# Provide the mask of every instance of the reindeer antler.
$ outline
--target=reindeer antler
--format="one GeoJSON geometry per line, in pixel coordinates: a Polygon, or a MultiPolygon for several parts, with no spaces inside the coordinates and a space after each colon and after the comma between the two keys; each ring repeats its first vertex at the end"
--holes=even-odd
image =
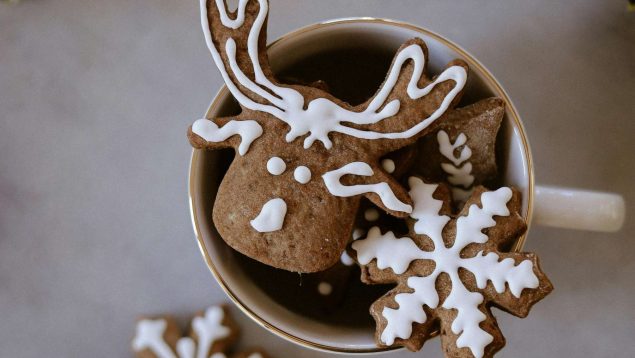
{"type": "Polygon", "coordinates": [[[426,62],[425,47],[422,41],[412,41],[399,50],[385,82],[373,98],[364,106],[353,108],[324,92],[318,97],[308,102],[301,92],[291,87],[277,84],[271,73],[265,52],[258,49],[265,44],[266,30],[262,27],[266,21],[268,10],[268,0],[240,0],[234,19],[230,18],[223,0],[215,0],[215,6],[206,7],[213,0],[201,0],[202,21],[206,40],[213,57],[230,91],[242,106],[251,110],[269,113],[289,125],[290,129],[285,138],[290,142],[301,136],[308,134],[304,141],[304,147],[308,148],[317,140],[321,141],[328,150],[333,146],[328,134],[335,132],[362,139],[372,140],[381,139],[404,139],[413,138],[441,116],[456,100],[464,87],[467,77],[466,64],[452,64],[432,82],[421,88],[418,83],[423,82],[426,62]],[[406,93],[410,100],[416,100],[428,95],[441,84],[452,80],[455,84],[444,97],[439,106],[425,118],[420,119],[411,127],[399,132],[383,132],[372,129],[372,125],[393,117],[400,112],[402,100],[395,98],[389,101],[401,79],[402,68],[408,62],[412,62],[412,70],[406,86],[406,93]],[[244,14],[257,6],[259,14],[251,21],[244,14]]]}
{"type": "Polygon", "coordinates": [[[292,271],[309,272],[324,270],[338,260],[353,229],[353,214],[358,210],[361,194],[394,216],[403,217],[412,211],[412,201],[407,192],[378,162],[382,156],[412,143],[433,129],[446,111],[458,102],[467,79],[467,64],[458,60],[450,63],[440,75],[431,81],[426,75],[427,49],[422,39],[412,39],[400,47],[384,82],[374,96],[365,103],[354,107],[338,99],[320,88],[279,83],[271,71],[265,49],[268,0],[240,0],[236,12],[229,13],[224,0],[201,0],[201,16],[206,41],[213,58],[229,90],[241,106],[241,113],[230,118],[200,119],[190,128],[188,135],[194,148],[212,148],[235,147],[240,155],[234,158],[219,187],[213,212],[214,224],[225,241],[236,250],[267,264],[292,271]],[[323,229],[306,231],[306,219],[323,229]],[[272,171],[267,164],[271,161],[277,165],[272,171]],[[322,142],[324,146],[313,146],[316,140],[322,142]]]}

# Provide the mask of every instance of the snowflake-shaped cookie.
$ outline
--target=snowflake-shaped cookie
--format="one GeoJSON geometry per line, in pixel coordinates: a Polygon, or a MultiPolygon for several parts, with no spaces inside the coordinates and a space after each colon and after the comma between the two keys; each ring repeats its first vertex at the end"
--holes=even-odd
{"type": "MultiPolygon", "coordinates": [[[[136,357],[145,358],[226,358],[225,351],[237,339],[238,329],[222,306],[213,306],[198,315],[191,321],[190,336],[182,336],[179,326],[174,319],[168,316],[141,319],[137,323],[135,336],[132,342],[132,347],[136,357]]],[[[250,358],[266,358],[265,353],[259,350],[251,350],[239,354],[237,357],[250,358]]]]}
{"type": "Polygon", "coordinates": [[[419,350],[425,341],[440,330],[445,357],[490,357],[504,346],[505,341],[490,310],[492,305],[519,317],[525,317],[533,304],[548,294],[552,289],[551,283],[539,268],[538,259],[533,253],[507,252],[527,227],[518,213],[520,206],[520,195],[509,187],[490,192],[481,187],[476,188],[457,218],[451,218],[449,190],[444,186],[426,183],[413,176],[409,180],[411,198],[414,202],[414,209],[408,222],[410,233],[405,237],[398,238],[390,231],[383,234],[378,227],[372,227],[366,238],[353,242],[351,253],[362,267],[362,280],[368,283],[397,283],[397,287],[375,302],[370,309],[377,323],[376,339],[383,346],[403,345],[412,350],[419,350]]]}

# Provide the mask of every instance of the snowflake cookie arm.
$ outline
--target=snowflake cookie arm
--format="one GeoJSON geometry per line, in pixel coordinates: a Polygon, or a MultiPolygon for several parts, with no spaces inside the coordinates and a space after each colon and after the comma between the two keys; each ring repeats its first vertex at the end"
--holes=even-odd
{"type": "Polygon", "coordinates": [[[182,334],[176,321],[171,316],[163,316],[159,317],[145,318],[137,320],[135,335],[132,341],[132,349],[136,358],[177,358],[176,351],[177,343],[182,336],[182,334]]]}
{"type": "Polygon", "coordinates": [[[506,341],[497,324],[496,318],[492,315],[491,310],[487,307],[485,303],[481,303],[463,314],[478,316],[483,320],[476,325],[466,325],[461,333],[457,334],[453,332],[452,327],[455,323],[458,315],[458,311],[454,309],[450,310],[437,310],[440,324],[441,338],[442,349],[446,358],[462,358],[466,357],[485,358],[490,358],[505,346],[506,341]],[[474,353],[468,345],[475,347],[482,347],[474,353]]]}
{"type": "Polygon", "coordinates": [[[239,155],[245,155],[254,141],[258,139],[263,133],[263,128],[258,121],[251,119],[247,119],[245,115],[241,115],[232,117],[223,117],[211,120],[205,118],[196,120],[188,129],[187,135],[192,146],[198,149],[210,149],[235,148],[239,155]]]}
{"type": "MultiPolygon", "coordinates": [[[[488,252],[476,257],[487,257],[491,260],[496,259],[501,271],[508,271],[507,278],[499,277],[496,284],[491,279],[480,283],[476,282],[473,274],[465,274],[463,280],[466,284],[475,288],[479,288],[485,299],[491,305],[520,318],[526,317],[534,305],[550,293],[553,289],[553,285],[540,267],[539,258],[533,253],[522,252],[518,253],[500,253],[488,252]],[[533,278],[529,274],[529,281],[524,281],[517,278],[526,270],[532,270],[533,278]]],[[[491,274],[490,278],[495,275],[491,274]]]]}
{"type": "MultiPolygon", "coordinates": [[[[494,215],[493,218],[495,225],[488,227],[483,230],[483,234],[489,239],[484,242],[473,242],[463,248],[462,252],[462,256],[467,257],[471,257],[480,251],[510,251],[513,247],[518,239],[525,233],[527,227],[525,221],[520,215],[522,205],[520,192],[514,188],[507,188],[504,190],[512,190],[506,205],[508,213],[505,215],[494,215]]],[[[476,186],[458,216],[458,218],[467,217],[475,204],[479,209],[483,207],[483,197],[487,197],[493,195],[484,186],[476,186]]],[[[457,221],[452,221],[447,228],[450,237],[456,237],[457,221]]]]}
{"type": "Polygon", "coordinates": [[[415,243],[410,237],[399,237],[390,231],[382,233],[379,227],[373,227],[368,232],[366,236],[355,241],[351,244],[350,255],[361,267],[362,275],[361,279],[364,283],[371,284],[377,284],[398,283],[402,275],[407,275],[411,272],[418,272],[421,268],[417,260],[421,259],[424,253],[415,243]]]}
{"type": "Polygon", "coordinates": [[[412,297],[407,295],[414,290],[409,288],[403,283],[380,298],[372,304],[370,311],[376,323],[375,340],[382,346],[403,346],[412,351],[418,351],[427,340],[433,337],[436,330],[438,330],[438,323],[436,319],[436,312],[425,305],[421,305],[417,302],[410,302],[412,297]],[[401,315],[398,326],[388,321],[385,316],[396,318],[401,315]]]}
{"type": "Polygon", "coordinates": [[[190,336],[196,344],[197,350],[197,357],[208,357],[215,353],[224,352],[235,342],[238,337],[238,328],[229,315],[226,307],[222,306],[210,306],[207,310],[199,312],[192,320],[190,326],[190,336]]]}

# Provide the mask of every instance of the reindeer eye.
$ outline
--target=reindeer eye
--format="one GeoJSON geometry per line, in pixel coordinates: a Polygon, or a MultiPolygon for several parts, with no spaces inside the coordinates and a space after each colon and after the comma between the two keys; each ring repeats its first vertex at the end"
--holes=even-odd
{"type": "Polygon", "coordinates": [[[268,160],[267,165],[267,170],[273,175],[279,175],[283,173],[286,169],[286,165],[284,161],[281,158],[277,157],[273,157],[268,160]]]}
{"type": "Polygon", "coordinates": [[[311,172],[309,168],[305,166],[300,166],[295,169],[294,174],[294,179],[298,182],[302,184],[304,184],[308,183],[311,179],[311,172]]]}

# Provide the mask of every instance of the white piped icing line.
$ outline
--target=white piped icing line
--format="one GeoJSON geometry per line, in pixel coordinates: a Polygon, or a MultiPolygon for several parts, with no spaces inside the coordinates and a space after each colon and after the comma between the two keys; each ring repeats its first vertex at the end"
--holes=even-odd
{"type": "Polygon", "coordinates": [[[449,175],[448,180],[452,187],[452,191],[454,200],[464,202],[468,199],[472,192],[471,188],[475,177],[471,175],[472,169],[472,164],[468,160],[472,154],[471,149],[466,145],[467,137],[463,132],[459,134],[454,143],[451,143],[449,136],[446,131],[440,130],[437,134],[437,139],[439,146],[440,153],[453,163],[441,163],[442,169],[449,175]],[[458,156],[455,155],[455,150],[461,147],[463,146],[458,156]]]}
{"type": "Polygon", "coordinates": [[[265,203],[257,217],[249,222],[256,231],[263,233],[276,231],[280,230],[283,226],[285,215],[286,217],[287,207],[286,202],[280,198],[274,198],[265,203]]]}
{"type": "Polygon", "coordinates": [[[162,319],[153,320],[145,319],[137,323],[135,336],[132,342],[132,347],[134,351],[139,352],[148,349],[160,358],[176,358],[169,345],[165,341],[163,336],[167,327],[167,322],[162,319]]]}
{"type": "Polygon", "coordinates": [[[391,210],[409,213],[412,211],[412,206],[404,203],[398,199],[390,187],[386,182],[382,182],[373,184],[363,184],[347,186],[341,184],[340,178],[346,174],[365,176],[372,176],[374,173],[371,167],[367,163],[361,162],[352,162],[338,169],[327,172],[321,176],[329,192],[334,195],[340,197],[348,197],[368,193],[374,193],[378,195],[385,206],[391,210]]]}
{"type": "Polygon", "coordinates": [[[281,158],[274,156],[267,161],[267,169],[270,174],[275,175],[279,175],[283,173],[286,169],[286,165],[284,161],[281,158]]]}
{"type": "Polygon", "coordinates": [[[309,168],[305,166],[298,166],[294,171],[294,179],[298,182],[302,184],[307,184],[311,179],[312,174],[309,168]]]}
{"type": "Polygon", "coordinates": [[[456,343],[458,348],[469,348],[475,357],[483,358],[485,348],[494,338],[479,325],[487,318],[477,307],[484,301],[481,293],[468,291],[459,276],[459,268],[473,272],[478,288],[483,289],[491,281],[497,293],[503,293],[507,284],[512,294],[518,298],[524,288],[537,288],[540,282],[533,271],[533,263],[527,259],[516,265],[511,257],[500,261],[498,254],[491,252],[484,256],[482,252],[470,258],[461,258],[460,253],[470,243],[486,243],[489,239],[481,230],[497,225],[493,216],[510,216],[507,204],[512,196],[512,191],[505,187],[481,195],[482,208],[475,204],[470,206],[467,216],[459,217],[456,222],[456,237],[452,247],[447,248],[443,242],[442,231],[451,218],[438,214],[444,202],[432,196],[438,185],[427,184],[418,178],[410,177],[410,195],[416,205],[410,216],[417,221],[414,227],[416,234],[428,236],[434,242],[434,252],[422,251],[409,237],[397,238],[391,231],[383,235],[377,227],[371,229],[366,237],[351,244],[361,265],[366,265],[376,258],[378,269],[390,268],[397,274],[405,273],[413,260],[434,260],[436,269],[428,276],[410,276],[406,284],[415,291],[411,293],[399,293],[394,297],[400,308],[394,309],[385,307],[382,314],[388,322],[381,334],[381,342],[391,346],[397,338],[408,339],[412,333],[412,323],[425,323],[427,319],[423,304],[433,309],[439,306],[439,297],[435,287],[436,280],[441,273],[446,273],[451,280],[451,292],[441,307],[457,310],[457,315],[451,326],[452,332],[459,336],[456,343]]]}
{"type": "Polygon", "coordinates": [[[192,329],[196,333],[198,344],[188,337],[181,338],[177,341],[176,348],[176,355],[165,341],[164,336],[167,326],[167,322],[163,319],[148,319],[139,321],[136,328],[136,333],[132,343],[133,351],[138,352],[148,349],[159,358],[206,358],[207,354],[214,343],[221,339],[228,337],[230,333],[230,329],[222,324],[224,313],[221,307],[213,306],[207,309],[203,317],[195,317],[192,323],[192,329]]]}
{"type": "Polygon", "coordinates": [[[392,173],[395,171],[396,167],[395,162],[391,159],[386,158],[388,159],[383,159],[381,162],[382,168],[388,173],[392,173]]]}
{"type": "MultiPolygon", "coordinates": [[[[286,141],[291,142],[301,136],[308,135],[304,140],[304,148],[308,148],[317,140],[321,141],[328,150],[333,146],[328,133],[336,132],[364,139],[400,139],[412,137],[427,127],[444,113],[465,85],[467,77],[467,71],[462,66],[452,66],[444,70],[434,81],[423,88],[418,88],[418,83],[423,74],[425,61],[425,56],[420,46],[413,44],[399,51],[383,86],[365,110],[360,112],[350,111],[325,98],[317,98],[311,101],[305,106],[305,99],[301,93],[291,88],[281,87],[271,82],[265,75],[259,62],[258,38],[268,12],[268,0],[259,0],[259,12],[248,34],[247,51],[253,67],[254,80],[250,79],[239,67],[236,58],[236,44],[234,39],[230,38],[226,41],[224,50],[227,56],[229,68],[239,84],[265,100],[267,104],[258,103],[246,96],[232,80],[219,52],[214,45],[209,27],[206,0],[200,0],[201,22],[206,41],[213,58],[229,90],[242,106],[251,110],[269,113],[289,125],[290,129],[286,136],[286,141]],[[414,64],[413,74],[408,84],[407,93],[411,99],[418,99],[430,93],[438,83],[450,80],[454,81],[456,85],[446,96],[437,110],[412,127],[401,132],[383,133],[348,127],[345,123],[361,125],[374,124],[397,114],[400,107],[400,101],[396,99],[385,103],[396,84],[403,65],[410,59],[414,64]]],[[[220,14],[221,23],[228,28],[237,29],[244,25],[246,0],[239,1],[236,19],[230,19],[222,0],[216,0],[216,6],[220,14]]]]}
{"type": "Polygon", "coordinates": [[[222,142],[234,135],[240,135],[241,141],[238,151],[241,156],[246,154],[254,140],[261,136],[263,132],[262,127],[255,120],[243,120],[237,121],[233,119],[220,128],[213,121],[206,119],[197,119],[192,126],[192,132],[209,142],[222,142]]]}

